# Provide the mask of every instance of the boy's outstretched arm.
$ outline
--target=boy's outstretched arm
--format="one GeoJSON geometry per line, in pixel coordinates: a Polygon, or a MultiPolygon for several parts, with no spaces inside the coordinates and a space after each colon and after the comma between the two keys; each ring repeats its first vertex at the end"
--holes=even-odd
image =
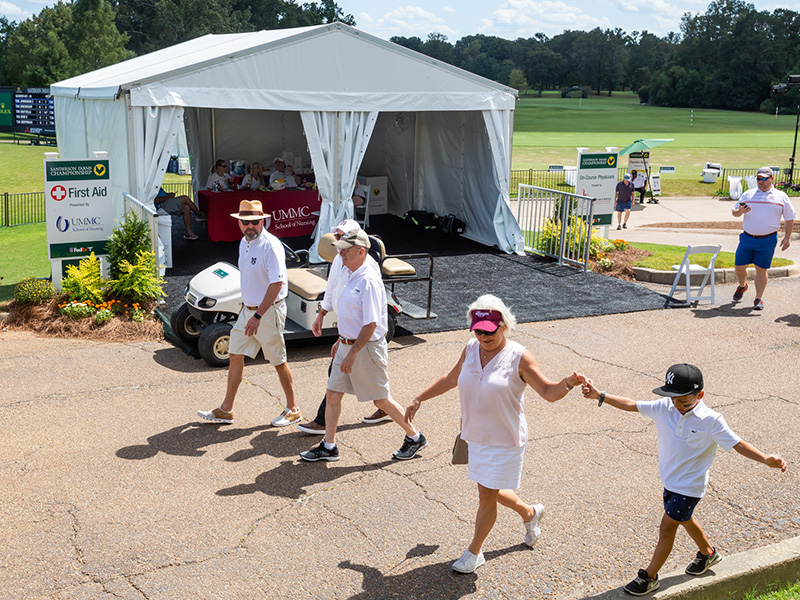
{"type": "MultiPolygon", "coordinates": [[[[616,408],[626,411],[637,412],[638,409],[634,400],[624,397],[612,395],[606,393],[604,397],[604,403],[608,404],[616,408]]],[[[587,382],[582,385],[582,392],[584,397],[595,400],[600,400],[602,391],[598,390],[591,380],[587,380],[587,382]]]]}
{"type": "Polygon", "coordinates": [[[740,454],[755,461],[765,464],[772,468],[780,468],[784,473],[787,467],[786,461],[779,456],[773,455],[768,456],[766,455],[750,444],[744,441],[741,441],[732,448],[740,454]]]}

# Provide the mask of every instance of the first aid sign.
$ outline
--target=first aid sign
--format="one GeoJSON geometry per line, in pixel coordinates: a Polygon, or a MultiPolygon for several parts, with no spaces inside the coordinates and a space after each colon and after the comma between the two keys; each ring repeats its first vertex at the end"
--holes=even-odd
{"type": "Polygon", "coordinates": [[[113,218],[108,160],[44,160],[46,222],[49,259],[74,258],[86,256],[93,252],[97,255],[105,254],[105,246],[113,228],[113,218]]]}

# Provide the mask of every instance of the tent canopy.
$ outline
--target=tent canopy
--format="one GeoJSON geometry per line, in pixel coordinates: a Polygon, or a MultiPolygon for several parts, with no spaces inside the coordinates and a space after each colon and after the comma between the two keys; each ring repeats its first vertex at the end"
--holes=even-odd
{"type": "Polygon", "coordinates": [[[108,150],[118,215],[123,191],[151,203],[162,180],[178,131],[185,126],[191,159],[195,190],[201,188],[216,158],[241,159],[271,164],[272,157],[289,151],[304,165],[312,164],[323,201],[317,238],[341,218],[352,215],[351,194],[356,175],[387,175],[389,186],[389,212],[400,215],[412,208],[459,215],[467,224],[467,237],[509,252],[522,250],[522,234],[507,206],[513,115],[516,91],[339,23],[320,26],[237,34],[209,35],[54,84],[50,92],[54,95],[59,149],[63,158],[84,158],[96,150],[108,150]]]}

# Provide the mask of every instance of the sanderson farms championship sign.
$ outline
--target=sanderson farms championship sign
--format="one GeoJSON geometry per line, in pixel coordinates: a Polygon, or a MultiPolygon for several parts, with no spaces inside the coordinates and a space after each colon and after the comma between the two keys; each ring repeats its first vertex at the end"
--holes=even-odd
{"type": "Polygon", "coordinates": [[[113,228],[113,216],[111,202],[111,189],[108,160],[44,160],[45,187],[46,225],[48,244],[48,255],[50,259],[75,258],[86,256],[93,252],[97,255],[106,254],[105,247],[113,228]]]}
{"type": "Polygon", "coordinates": [[[618,153],[597,153],[595,154],[580,154],[578,164],[576,194],[596,198],[594,206],[594,225],[611,225],[615,192],[617,181],[617,171],[618,153]]]}

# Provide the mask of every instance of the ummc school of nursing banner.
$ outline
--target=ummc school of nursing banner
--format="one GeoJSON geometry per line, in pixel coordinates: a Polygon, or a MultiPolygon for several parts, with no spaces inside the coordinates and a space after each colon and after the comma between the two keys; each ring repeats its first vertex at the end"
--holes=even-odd
{"type": "Polygon", "coordinates": [[[44,160],[46,223],[49,259],[84,257],[93,252],[97,255],[106,254],[105,245],[113,229],[113,216],[111,202],[111,187],[108,160],[44,160]]]}
{"type": "Polygon", "coordinates": [[[594,206],[594,225],[610,225],[612,221],[612,216],[614,205],[615,190],[617,182],[617,171],[618,153],[602,153],[588,154],[584,153],[579,155],[577,175],[576,194],[596,198],[594,206]]]}

